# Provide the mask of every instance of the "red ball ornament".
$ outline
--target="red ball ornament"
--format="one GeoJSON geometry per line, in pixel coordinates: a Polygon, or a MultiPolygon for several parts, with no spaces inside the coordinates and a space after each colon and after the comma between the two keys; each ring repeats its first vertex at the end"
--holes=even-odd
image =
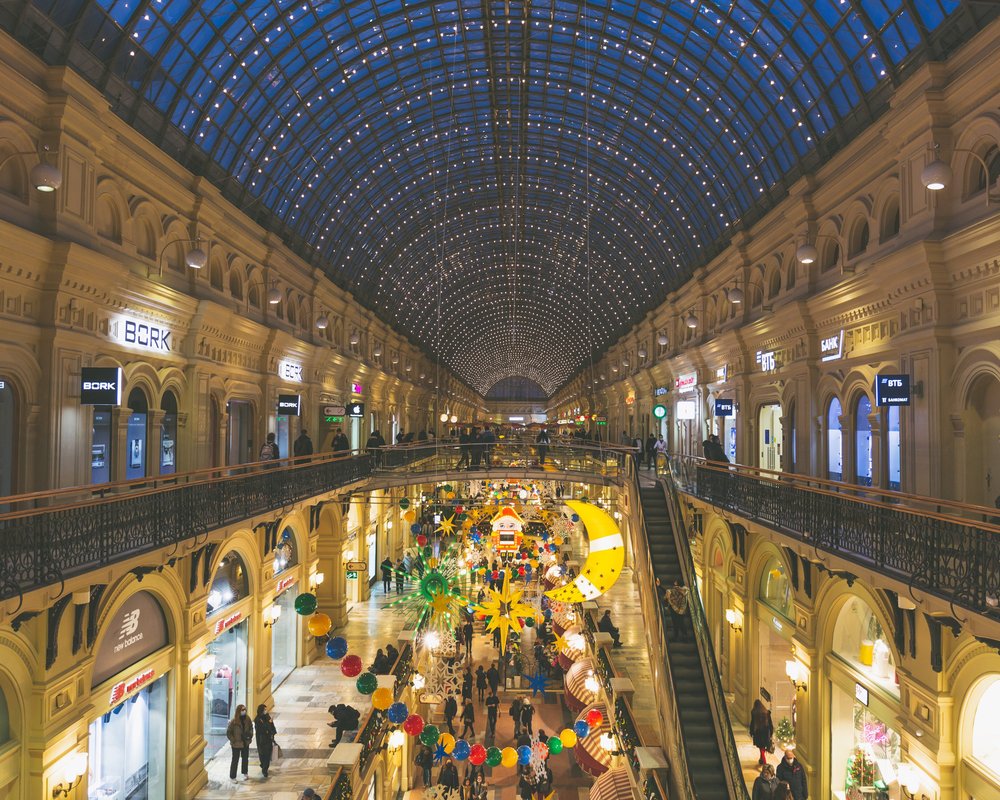
{"type": "Polygon", "coordinates": [[[418,545],[422,547],[426,545],[428,540],[425,534],[418,535],[416,540],[418,545]]]}
{"type": "Polygon", "coordinates": [[[478,766],[485,762],[487,755],[487,750],[482,744],[476,743],[470,748],[469,760],[473,765],[478,766]]]}
{"type": "Polygon", "coordinates": [[[460,505],[458,505],[455,510],[457,515],[458,514],[462,514],[464,511],[464,507],[460,505]]]}
{"type": "Polygon", "coordinates": [[[587,714],[586,721],[591,728],[593,729],[599,726],[603,720],[603,715],[601,711],[595,708],[590,710],[587,714]]]}
{"type": "Polygon", "coordinates": [[[499,571],[494,570],[491,574],[492,580],[497,581],[495,580],[499,580],[499,571]]]}
{"type": "Polygon", "coordinates": [[[418,736],[423,730],[424,726],[424,722],[422,718],[419,714],[411,714],[404,720],[402,727],[405,733],[411,736],[418,736]]]}
{"type": "Polygon", "coordinates": [[[520,566],[518,569],[519,576],[524,577],[525,573],[525,569],[524,566],[520,566]]]}
{"type": "Polygon", "coordinates": [[[356,655],[353,654],[345,656],[341,663],[341,670],[343,675],[350,678],[356,677],[361,673],[363,666],[361,658],[356,655]]]}

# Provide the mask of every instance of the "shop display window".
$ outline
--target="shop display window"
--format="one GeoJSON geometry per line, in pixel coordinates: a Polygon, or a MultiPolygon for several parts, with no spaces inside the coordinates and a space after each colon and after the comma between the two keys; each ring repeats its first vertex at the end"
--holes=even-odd
{"type": "Polygon", "coordinates": [[[127,418],[125,476],[128,481],[146,476],[147,430],[148,403],[144,392],[137,388],[132,390],[129,396],[128,405],[131,412],[127,418]]]}
{"type": "Polygon", "coordinates": [[[273,572],[275,577],[298,564],[295,543],[294,531],[290,527],[286,527],[282,532],[273,555],[273,572]]]}
{"type": "Polygon", "coordinates": [[[841,423],[840,419],[842,412],[840,401],[836,397],[830,400],[827,415],[827,477],[832,480],[842,480],[843,474],[842,458],[843,456],[841,423]]]}
{"type": "Polygon", "coordinates": [[[885,631],[868,605],[861,598],[853,597],[846,604],[839,614],[834,632],[833,652],[872,682],[899,698],[899,689],[893,655],[885,631]]]}
{"type": "Polygon", "coordinates": [[[247,573],[245,566],[240,556],[234,551],[230,551],[221,561],[217,570],[207,597],[207,611],[209,616],[247,596],[249,592],[247,573]]]}
{"type": "Polygon", "coordinates": [[[1000,717],[1000,677],[995,677],[992,683],[982,696],[975,711],[972,740],[972,756],[978,762],[1000,778],[1000,737],[997,732],[997,721],[1000,717]]]}
{"type": "Polygon", "coordinates": [[[93,418],[91,448],[91,482],[97,484],[109,482],[111,473],[111,424],[112,414],[110,406],[95,406],[93,410],[93,418]]]}
{"type": "Polygon", "coordinates": [[[783,565],[777,558],[773,558],[768,564],[762,575],[759,592],[759,598],[770,608],[789,620],[794,619],[792,593],[790,584],[787,574],[783,565]]]}
{"type": "Polygon", "coordinates": [[[872,458],[870,414],[872,407],[869,399],[866,395],[862,395],[858,398],[855,408],[855,446],[856,480],[859,485],[872,486],[873,465],[872,458]]]}
{"type": "Polygon", "coordinates": [[[292,586],[280,595],[275,601],[281,612],[271,629],[272,665],[272,690],[276,689],[288,676],[296,666],[299,616],[295,611],[294,604],[298,592],[296,587],[292,586]]]}
{"type": "Polygon", "coordinates": [[[893,490],[899,491],[901,487],[901,445],[900,406],[889,406],[887,410],[887,445],[888,467],[888,487],[893,490]]]}
{"type": "Polygon", "coordinates": [[[161,421],[160,430],[160,475],[175,474],[177,461],[177,404],[174,392],[166,391],[161,400],[161,407],[164,413],[161,421]]]}
{"type": "Polygon", "coordinates": [[[88,800],[166,800],[166,782],[167,680],[161,678],[90,724],[88,800]]]}
{"type": "Polygon", "coordinates": [[[206,678],[204,686],[205,736],[207,744],[204,757],[209,760],[227,745],[226,730],[238,704],[247,704],[248,621],[244,620],[222,633],[207,646],[207,653],[215,659],[212,673],[206,678]]]}
{"type": "Polygon", "coordinates": [[[847,800],[858,800],[888,798],[889,788],[896,782],[900,761],[900,735],[879,719],[864,705],[855,702],[853,709],[853,748],[847,759],[844,780],[844,795],[847,800]]]}

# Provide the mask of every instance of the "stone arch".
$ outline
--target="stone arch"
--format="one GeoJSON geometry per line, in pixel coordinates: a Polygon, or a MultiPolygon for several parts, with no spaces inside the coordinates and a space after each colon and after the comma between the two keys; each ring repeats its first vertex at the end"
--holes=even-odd
{"type": "MultiPolygon", "coordinates": [[[[253,531],[246,528],[241,528],[229,534],[219,542],[214,555],[219,559],[231,552],[235,552],[240,558],[247,571],[247,578],[249,595],[252,596],[262,591],[263,571],[258,540],[253,531]]],[[[209,585],[214,578],[217,571],[217,566],[211,573],[209,585]]]]}
{"type": "Polygon", "coordinates": [[[182,369],[174,367],[167,367],[157,372],[159,389],[158,393],[154,396],[157,401],[157,407],[160,407],[159,402],[167,391],[172,391],[177,398],[179,405],[184,397],[188,387],[187,379],[182,369]]]}
{"type": "Polygon", "coordinates": [[[154,407],[161,395],[160,378],[154,366],[144,362],[134,362],[124,366],[124,376],[125,384],[122,388],[122,400],[126,400],[131,392],[137,388],[144,392],[150,408],[154,407]]]}
{"type": "Polygon", "coordinates": [[[968,200],[989,188],[997,189],[996,176],[1000,174],[1000,114],[990,112],[978,116],[963,130],[956,143],[954,159],[954,174],[961,182],[961,196],[963,201],[968,200]],[[990,174],[985,176],[982,165],[976,155],[985,161],[990,174]]]}
{"type": "Polygon", "coordinates": [[[878,226],[878,243],[883,243],[899,234],[901,220],[900,201],[901,190],[898,176],[892,175],[880,183],[875,193],[872,205],[872,215],[878,226]]]}
{"type": "Polygon", "coordinates": [[[215,247],[209,260],[207,278],[212,289],[221,292],[225,291],[224,278],[226,270],[225,256],[218,252],[219,248],[215,247]]]}
{"type": "Polygon", "coordinates": [[[239,260],[235,259],[231,261],[229,269],[228,282],[229,293],[233,298],[241,303],[245,300],[245,292],[246,276],[244,268],[239,260]]]}
{"type": "Polygon", "coordinates": [[[25,204],[29,202],[30,197],[29,188],[29,163],[38,160],[30,155],[15,155],[19,153],[29,153],[36,149],[28,136],[12,121],[1,121],[0,126],[0,162],[9,159],[0,170],[0,193],[13,197],[25,204]]]}
{"type": "Polygon", "coordinates": [[[857,199],[851,203],[846,216],[847,222],[843,230],[843,234],[846,244],[846,259],[850,260],[863,256],[869,247],[872,218],[872,200],[866,196],[857,199]]]}
{"type": "Polygon", "coordinates": [[[266,300],[265,296],[266,292],[264,279],[262,270],[253,264],[246,265],[246,282],[247,302],[249,307],[259,310],[263,310],[266,300]]]}
{"type": "Polygon", "coordinates": [[[188,240],[191,238],[182,221],[176,217],[166,217],[163,223],[162,244],[158,259],[162,258],[165,263],[165,269],[180,273],[185,273],[187,269],[186,262],[186,253],[191,244],[188,240]]]}
{"type": "Polygon", "coordinates": [[[0,782],[0,791],[5,791],[13,787],[13,797],[27,797],[26,778],[29,773],[29,748],[25,746],[30,725],[32,704],[31,689],[35,682],[35,677],[43,671],[41,660],[26,635],[8,630],[0,632],[0,688],[7,710],[9,725],[8,739],[0,744],[4,754],[0,762],[4,762],[5,772],[12,771],[14,776],[0,782]]]}
{"type": "Polygon", "coordinates": [[[97,183],[95,198],[95,214],[94,219],[96,232],[99,237],[117,244],[122,244],[124,223],[128,217],[128,205],[117,184],[111,178],[101,178],[97,183]]]}
{"type": "Polygon", "coordinates": [[[817,267],[820,272],[826,272],[840,265],[842,261],[842,220],[838,217],[831,217],[823,222],[820,226],[815,245],[818,251],[817,267]]]}
{"type": "Polygon", "coordinates": [[[849,586],[846,580],[835,579],[824,582],[815,600],[816,638],[822,652],[835,653],[834,635],[841,611],[852,599],[857,598],[864,602],[873,613],[879,625],[885,633],[894,663],[897,667],[901,662],[901,654],[895,646],[895,642],[892,610],[884,593],[872,591],[860,581],[854,582],[853,586],[849,586]]]}

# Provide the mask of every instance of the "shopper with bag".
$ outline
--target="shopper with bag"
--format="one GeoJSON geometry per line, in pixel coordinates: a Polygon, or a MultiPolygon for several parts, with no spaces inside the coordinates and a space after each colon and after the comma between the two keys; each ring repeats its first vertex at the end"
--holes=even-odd
{"type": "Polygon", "coordinates": [[[254,726],[261,769],[264,778],[268,778],[268,771],[276,749],[280,757],[280,748],[275,741],[276,729],[271,717],[267,712],[264,704],[259,704],[254,721],[254,726]]]}

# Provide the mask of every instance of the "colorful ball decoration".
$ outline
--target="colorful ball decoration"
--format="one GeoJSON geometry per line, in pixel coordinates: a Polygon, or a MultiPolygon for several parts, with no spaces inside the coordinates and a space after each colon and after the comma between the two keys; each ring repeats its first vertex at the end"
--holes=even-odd
{"type": "Polygon", "coordinates": [[[317,613],[310,617],[307,623],[307,627],[311,635],[315,637],[322,637],[329,633],[332,626],[332,621],[330,617],[323,613],[317,613]]]}
{"type": "Polygon", "coordinates": [[[578,720],[573,727],[573,731],[576,735],[578,739],[584,739],[590,734],[590,727],[586,721],[582,720],[578,720]]]}
{"type": "Polygon", "coordinates": [[[437,727],[434,724],[425,726],[420,734],[420,739],[421,743],[429,747],[432,747],[437,744],[440,733],[437,727]]]}
{"type": "Polygon", "coordinates": [[[356,655],[353,654],[345,656],[341,664],[341,670],[343,675],[350,678],[357,677],[361,673],[363,666],[361,658],[356,655]]]}
{"type": "Polygon", "coordinates": [[[297,596],[294,602],[295,612],[302,616],[309,616],[315,612],[318,604],[316,596],[311,593],[304,593],[297,596]]]}
{"type": "Polygon", "coordinates": [[[341,637],[335,637],[335,638],[328,640],[325,647],[325,652],[331,659],[338,660],[344,657],[347,651],[347,642],[341,637]],[[340,642],[344,643],[341,646],[340,642]]]}
{"type": "Polygon", "coordinates": [[[482,765],[485,761],[487,757],[487,750],[482,744],[477,743],[473,745],[472,744],[469,755],[469,760],[473,765],[478,766],[482,765]]]}
{"type": "Polygon", "coordinates": [[[356,682],[356,687],[359,693],[366,695],[371,695],[378,687],[378,679],[376,675],[370,672],[363,672],[358,678],[356,682]]]}
{"type": "Polygon", "coordinates": [[[534,617],[526,617],[524,620],[524,625],[529,628],[534,627],[535,623],[534,617]]]}
{"type": "Polygon", "coordinates": [[[577,744],[578,738],[577,734],[574,730],[567,728],[562,731],[559,736],[561,742],[564,748],[567,749],[573,748],[577,744]]]}
{"type": "Polygon", "coordinates": [[[463,761],[469,758],[470,754],[470,745],[463,739],[461,739],[456,741],[452,754],[455,759],[459,761],[463,761]]]}
{"type": "Polygon", "coordinates": [[[402,725],[404,732],[411,736],[417,736],[424,730],[424,722],[422,717],[418,714],[410,714],[405,720],[402,725]]]}
{"type": "Polygon", "coordinates": [[[532,747],[533,756],[538,759],[541,760],[547,759],[549,755],[549,750],[547,742],[535,742],[532,747]]]}
{"type": "Polygon", "coordinates": [[[426,545],[428,540],[426,535],[422,534],[419,534],[416,539],[418,546],[423,547],[426,545]]]}
{"type": "Polygon", "coordinates": [[[417,523],[413,523],[410,528],[412,535],[416,535],[420,534],[421,526],[417,523]]]}
{"type": "Polygon", "coordinates": [[[551,736],[547,743],[550,754],[557,755],[561,753],[564,746],[559,736],[551,736]]]}
{"type": "Polygon", "coordinates": [[[575,513],[571,515],[571,518],[572,522],[577,523],[581,520],[578,514],[575,513]]]}
{"type": "Polygon", "coordinates": [[[405,511],[409,508],[411,503],[409,499],[405,497],[399,500],[399,508],[405,511]]]}
{"type": "Polygon", "coordinates": [[[392,691],[384,686],[376,689],[372,694],[372,704],[375,709],[379,711],[386,711],[392,703],[393,699],[392,691]]]}
{"type": "Polygon", "coordinates": [[[488,748],[486,756],[486,765],[492,767],[496,767],[500,765],[502,761],[502,751],[497,747],[493,746],[488,748]]]}
{"type": "Polygon", "coordinates": [[[387,715],[390,722],[394,724],[400,724],[404,723],[408,716],[408,709],[404,702],[395,702],[389,706],[387,715]]]}
{"type": "Polygon", "coordinates": [[[595,708],[589,711],[586,716],[586,721],[591,728],[596,728],[603,722],[603,714],[599,709],[595,708]]]}
{"type": "Polygon", "coordinates": [[[438,743],[442,746],[446,754],[452,754],[457,743],[456,739],[452,734],[445,732],[446,733],[441,733],[438,739],[438,743]]]}
{"type": "Polygon", "coordinates": [[[516,750],[511,747],[505,747],[501,752],[501,765],[506,768],[512,768],[517,765],[519,756],[516,750]]]}
{"type": "Polygon", "coordinates": [[[522,745],[517,748],[517,763],[520,765],[525,766],[529,764],[531,759],[532,753],[531,747],[527,745],[522,745]]]}

